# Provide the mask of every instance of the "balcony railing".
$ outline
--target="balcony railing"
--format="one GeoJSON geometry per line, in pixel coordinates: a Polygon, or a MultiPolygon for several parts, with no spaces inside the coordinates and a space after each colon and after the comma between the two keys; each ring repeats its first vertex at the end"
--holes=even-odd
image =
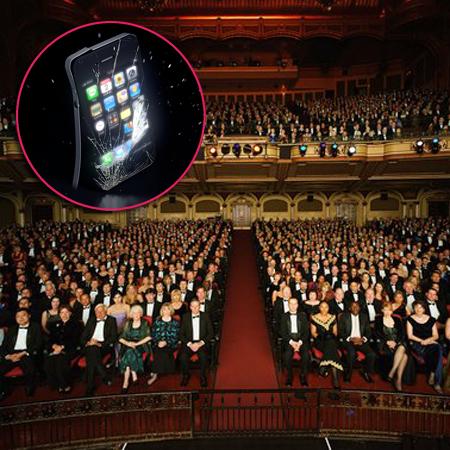
{"type": "Polygon", "coordinates": [[[400,439],[403,434],[418,434],[437,437],[450,436],[450,397],[383,392],[335,391],[324,389],[273,389],[269,390],[214,390],[195,392],[154,393],[75,399],[17,405],[0,408],[0,449],[24,448],[87,447],[100,443],[120,443],[128,441],[202,437],[296,435],[366,437],[384,439],[400,439]]]}

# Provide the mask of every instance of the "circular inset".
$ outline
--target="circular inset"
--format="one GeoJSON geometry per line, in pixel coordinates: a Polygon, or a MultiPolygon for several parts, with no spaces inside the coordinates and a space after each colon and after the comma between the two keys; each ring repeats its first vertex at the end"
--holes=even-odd
{"type": "Polygon", "coordinates": [[[201,145],[205,123],[205,104],[200,84],[194,71],[184,55],[170,42],[158,34],[143,27],[123,22],[97,22],[75,28],[58,37],[43,49],[29,67],[21,84],[17,104],[17,132],[22,149],[28,162],[40,180],[61,197],[80,206],[101,210],[120,210],[143,205],[166,193],[182,178],[192,164],[201,145]]]}

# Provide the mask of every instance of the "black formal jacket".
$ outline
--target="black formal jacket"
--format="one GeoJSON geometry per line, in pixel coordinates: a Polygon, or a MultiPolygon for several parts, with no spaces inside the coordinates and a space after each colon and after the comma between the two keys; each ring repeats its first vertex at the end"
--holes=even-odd
{"type": "MultiPolygon", "coordinates": [[[[437,321],[442,324],[445,324],[448,317],[448,314],[446,306],[443,302],[439,301],[436,302],[436,303],[438,311],[439,311],[439,316],[437,321]]],[[[425,313],[431,316],[430,311],[429,304],[427,300],[425,300],[426,308],[426,309],[425,313]]]]}
{"type": "Polygon", "coordinates": [[[302,340],[304,346],[309,344],[309,323],[307,317],[305,313],[299,311],[297,314],[297,320],[298,336],[296,337],[291,333],[291,327],[290,312],[284,313],[281,318],[279,333],[285,345],[288,345],[290,340],[294,338],[294,340],[302,340]]]}
{"type": "MultiPolygon", "coordinates": [[[[80,302],[76,301],[73,307],[73,316],[72,316],[76,321],[81,322],[82,320],[83,310],[83,306],[80,302]]],[[[93,316],[94,318],[94,313],[95,305],[91,305],[89,314],[89,318],[90,320],[93,316]]],[[[114,302],[110,303],[113,304],[113,303],[114,302]]]]}
{"type": "MultiPolygon", "coordinates": [[[[345,293],[344,298],[345,309],[349,310],[350,304],[354,301],[354,297],[352,292],[353,291],[349,290],[345,293]]],[[[362,292],[358,292],[358,302],[360,305],[362,310],[366,311],[365,310],[366,301],[365,300],[364,295],[362,292]]]]}
{"type": "MultiPolygon", "coordinates": [[[[117,324],[115,318],[110,316],[106,316],[106,320],[104,328],[104,341],[102,345],[104,347],[109,347],[113,345],[117,342],[118,336],[117,324]]],[[[91,339],[94,333],[97,321],[96,317],[92,316],[88,321],[85,327],[81,336],[81,343],[84,347],[87,342],[91,339]]]]}
{"type": "MultiPolygon", "coordinates": [[[[210,318],[208,314],[200,312],[200,340],[204,341],[207,346],[213,338],[214,334],[212,323],[210,318]]],[[[183,315],[180,331],[180,339],[183,345],[193,341],[192,313],[190,312],[183,315]]]]}
{"type": "Polygon", "coordinates": [[[339,315],[342,313],[347,310],[344,300],[342,300],[341,305],[343,305],[343,309],[341,309],[338,305],[338,303],[335,298],[334,298],[330,300],[329,305],[329,312],[337,317],[339,315]]]}
{"type": "MultiPolygon", "coordinates": [[[[351,315],[350,311],[346,311],[339,317],[338,322],[338,334],[339,338],[345,341],[350,337],[352,328],[351,315]]],[[[360,313],[359,316],[361,337],[365,337],[367,339],[371,339],[371,330],[369,321],[367,315],[364,313],[360,313]]]]}
{"type": "Polygon", "coordinates": [[[278,297],[273,306],[273,320],[274,318],[276,328],[279,329],[280,327],[282,315],[286,313],[285,312],[284,310],[283,299],[278,297]]]}
{"type": "MultiPolygon", "coordinates": [[[[27,335],[27,352],[31,355],[37,354],[41,350],[43,341],[39,323],[30,322],[27,335]]],[[[6,334],[2,345],[0,348],[0,354],[2,358],[7,355],[15,352],[14,347],[16,343],[18,332],[19,326],[16,324],[9,328],[6,334]]]]}
{"type": "MultiPolygon", "coordinates": [[[[380,315],[375,318],[375,322],[374,333],[377,340],[378,346],[380,348],[389,340],[384,331],[383,318],[384,316],[380,315]]],[[[402,319],[397,316],[393,316],[394,326],[397,332],[397,342],[399,343],[404,342],[405,338],[405,330],[402,319]]]]}
{"type": "Polygon", "coordinates": [[[145,316],[152,317],[153,320],[156,320],[157,316],[158,318],[160,314],[160,308],[161,310],[162,303],[158,302],[155,299],[153,310],[153,314],[150,316],[148,316],[147,311],[147,305],[151,303],[146,301],[141,304],[142,309],[143,307],[144,314],[145,316]]]}
{"type": "Polygon", "coordinates": [[[76,352],[77,348],[80,344],[80,338],[82,330],[82,327],[80,322],[71,317],[66,323],[59,321],[50,323],[48,327],[49,331],[49,336],[47,344],[47,349],[50,353],[52,350],[52,345],[56,344],[64,346],[64,352],[69,354],[76,352]]]}

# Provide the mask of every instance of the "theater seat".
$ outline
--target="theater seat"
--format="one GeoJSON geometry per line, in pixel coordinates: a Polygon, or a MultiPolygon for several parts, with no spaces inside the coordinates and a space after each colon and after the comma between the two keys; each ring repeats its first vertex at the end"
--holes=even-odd
{"type": "Polygon", "coordinates": [[[151,327],[153,322],[153,318],[150,316],[143,316],[143,319],[147,322],[150,327],[151,327]]]}
{"type": "Polygon", "coordinates": [[[4,377],[9,378],[15,378],[20,377],[24,375],[23,370],[18,366],[17,366],[13,368],[8,372],[4,375],[4,377]]]}
{"type": "Polygon", "coordinates": [[[312,350],[312,355],[315,359],[319,360],[322,360],[323,356],[323,353],[321,351],[314,347],[312,347],[311,352],[312,350]]]}

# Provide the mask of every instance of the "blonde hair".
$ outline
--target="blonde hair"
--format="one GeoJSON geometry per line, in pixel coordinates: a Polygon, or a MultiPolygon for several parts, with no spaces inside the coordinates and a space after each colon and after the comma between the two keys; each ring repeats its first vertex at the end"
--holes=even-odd
{"type": "Polygon", "coordinates": [[[176,289],[171,292],[171,301],[181,301],[181,291],[178,289],[176,289]]]}
{"type": "Polygon", "coordinates": [[[162,304],[160,310],[160,315],[162,315],[162,309],[165,308],[169,309],[170,313],[170,314],[172,317],[175,311],[173,307],[170,302],[166,302],[162,304]]]}

